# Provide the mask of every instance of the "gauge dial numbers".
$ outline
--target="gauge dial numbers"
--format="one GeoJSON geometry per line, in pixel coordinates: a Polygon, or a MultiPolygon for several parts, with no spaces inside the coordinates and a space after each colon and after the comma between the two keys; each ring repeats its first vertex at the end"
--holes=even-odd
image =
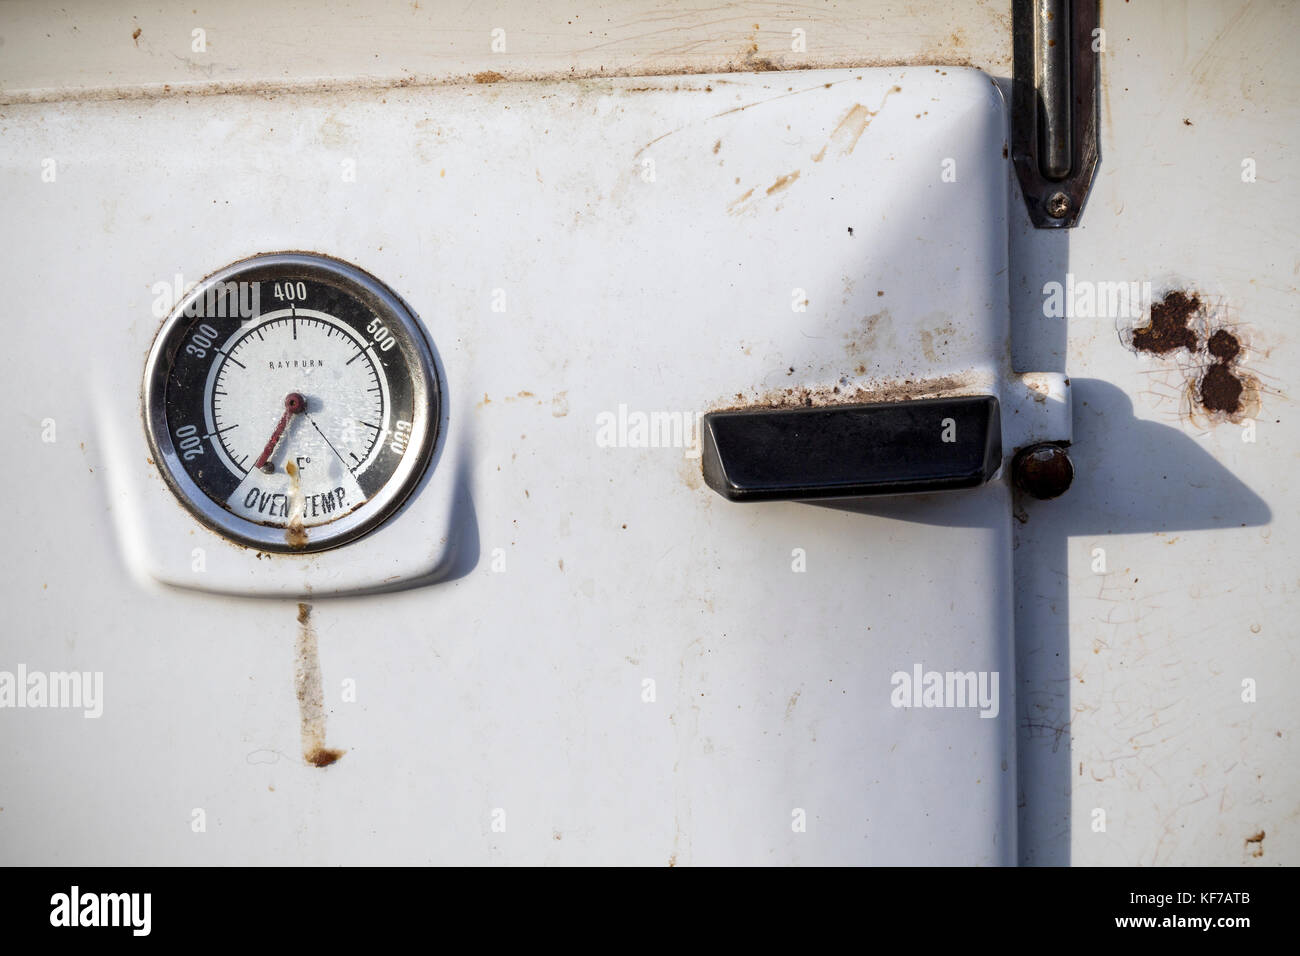
{"type": "Polygon", "coordinates": [[[204,523],[235,541],[269,551],[313,551],[340,545],[367,533],[392,515],[424,474],[437,435],[440,395],[432,354],[418,322],[398,297],[370,275],[339,261],[305,254],[275,254],[239,262],[199,284],[172,313],[155,342],[146,374],[145,407],[148,436],[162,474],[183,504],[204,523]]]}

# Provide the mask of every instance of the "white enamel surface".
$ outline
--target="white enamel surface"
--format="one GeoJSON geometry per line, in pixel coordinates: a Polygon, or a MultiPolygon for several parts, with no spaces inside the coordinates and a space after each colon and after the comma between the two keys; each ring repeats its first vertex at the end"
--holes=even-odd
{"type": "MultiPolygon", "coordinates": [[[[994,84],[976,71],[921,69],[693,78],[689,94],[674,80],[599,81],[328,96],[18,108],[4,146],[15,215],[41,226],[4,270],[18,312],[40,310],[64,237],[57,225],[89,203],[115,202],[113,219],[79,236],[80,281],[65,289],[68,315],[98,315],[60,343],[58,359],[88,370],[70,384],[43,373],[24,383],[23,406],[61,421],[42,502],[58,495],[69,534],[52,542],[43,508],[15,520],[8,569],[29,619],[76,637],[52,657],[34,630],[10,641],[10,654],[106,670],[106,715],[97,722],[5,713],[5,761],[28,783],[5,802],[4,822],[28,820],[10,855],[35,860],[65,847],[78,860],[782,862],[1007,862],[1015,859],[1009,495],[1001,481],[974,492],[882,503],[873,513],[794,504],[732,506],[704,487],[691,448],[600,447],[597,416],[619,408],[690,411],[769,389],[948,377],[952,391],[996,391],[1006,370],[1005,110],[994,84]],[[307,558],[254,557],[193,524],[148,469],[137,400],[142,358],[155,332],[149,287],[178,270],[199,275],[250,253],[312,248],[356,263],[393,287],[424,321],[445,367],[448,419],[441,459],[410,507],[362,542],[307,558]],[[331,704],[328,741],[349,753],[324,772],[299,758],[291,656],[297,605],[148,587],[150,577],[205,589],[325,593],[424,569],[434,583],[381,597],[313,601],[327,689],[354,679],[359,702],[331,704]],[[998,715],[891,707],[891,673],[926,668],[999,672],[998,715]],[[94,778],[95,802],[125,807],[110,830],[67,845],[43,821],[64,817],[94,778]],[[22,156],[75,155],[57,190],[17,190],[22,156]],[[124,747],[168,767],[163,789],[108,769],[124,747]],[[68,547],[87,570],[76,605],[62,601],[68,547]],[[224,824],[187,841],[186,814],[205,804],[224,824]],[[490,830],[493,809],[507,810],[506,835],[490,830]],[[356,159],[356,182],[338,177],[345,158],[356,159]],[[951,158],[964,188],[940,180],[951,158]],[[206,571],[192,571],[193,548],[206,549],[206,571]],[[139,147],[117,133],[129,114],[139,147]],[[93,623],[115,617],[129,623],[125,633],[93,623]]],[[[17,339],[48,371],[55,360],[25,326],[17,339]]]]}

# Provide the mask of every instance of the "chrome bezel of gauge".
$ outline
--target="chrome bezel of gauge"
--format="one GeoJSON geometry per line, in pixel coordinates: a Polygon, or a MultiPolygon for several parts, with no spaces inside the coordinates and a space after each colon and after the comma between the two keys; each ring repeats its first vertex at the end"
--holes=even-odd
{"type": "Polygon", "coordinates": [[[323,551],[354,541],[375,529],[400,508],[424,476],[437,442],[441,410],[441,390],[430,345],[418,318],[393,291],[373,276],[348,263],[314,253],[289,252],[258,255],[232,264],[204,278],[175,305],[156,337],[147,359],[142,396],[145,430],[155,464],[176,498],[205,526],[238,543],[267,552],[297,554],[323,551]],[[396,337],[409,373],[413,404],[411,437],[397,467],[379,491],[353,511],[329,523],[307,527],[303,546],[289,544],[284,526],[263,525],[238,516],[209,497],[186,471],[168,428],[166,402],[167,378],[194,318],[185,314],[187,307],[219,282],[261,282],[300,277],[347,290],[392,328],[399,327],[406,333],[396,337]]]}

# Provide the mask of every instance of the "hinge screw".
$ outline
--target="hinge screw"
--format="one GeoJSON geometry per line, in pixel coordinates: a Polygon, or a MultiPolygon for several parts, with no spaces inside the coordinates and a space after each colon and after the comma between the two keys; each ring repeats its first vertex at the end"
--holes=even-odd
{"type": "Polygon", "coordinates": [[[1046,210],[1049,216],[1055,219],[1064,219],[1070,210],[1070,200],[1066,194],[1058,191],[1050,196],[1046,202],[1046,210]]]}

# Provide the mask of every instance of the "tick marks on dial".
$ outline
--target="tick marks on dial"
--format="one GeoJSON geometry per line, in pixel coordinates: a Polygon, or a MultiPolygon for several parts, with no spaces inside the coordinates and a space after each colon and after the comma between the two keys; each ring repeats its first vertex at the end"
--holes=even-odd
{"type": "MultiPolygon", "coordinates": [[[[374,342],[367,342],[365,345],[356,350],[356,354],[342,364],[346,365],[350,365],[363,356],[367,350],[374,345],[374,342]]],[[[373,368],[369,375],[374,375],[373,368]]]]}
{"type": "Polygon", "coordinates": [[[238,427],[238,423],[234,423],[223,428],[219,428],[201,437],[205,440],[212,439],[223,433],[238,427]]]}

